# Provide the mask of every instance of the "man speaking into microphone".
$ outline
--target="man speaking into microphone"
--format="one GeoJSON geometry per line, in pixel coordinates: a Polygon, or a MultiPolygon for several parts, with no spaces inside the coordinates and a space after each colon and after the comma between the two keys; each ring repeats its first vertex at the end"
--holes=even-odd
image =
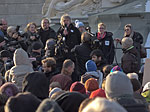
{"type": "Polygon", "coordinates": [[[61,27],[58,29],[57,34],[57,35],[61,35],[63,38],[64,41],[65,39],[65,44],[66,44],[68,48],[68,53],[66,54],[68,54],[66,58],[68,58],[74,61],[74,58],[72,54],[71,53],[71,49],[74,48],[75,45],[79,45],[81,41],[81,35],[79,31],[71,22],[71,18],[68,14],[64,14],[64,16],[63,14],[60,20],[61,27]]]}

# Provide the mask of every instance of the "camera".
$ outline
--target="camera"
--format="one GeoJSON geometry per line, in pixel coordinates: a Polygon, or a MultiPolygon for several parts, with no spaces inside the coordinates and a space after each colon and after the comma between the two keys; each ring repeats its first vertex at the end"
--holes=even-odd
{"type": "Polygon", "coordinates": [[[11,69],[12,66],[13,68],[14,64],[12,60],[7,60],[4,65],[5,67],[6,72],[7,70],[11,69]]]}

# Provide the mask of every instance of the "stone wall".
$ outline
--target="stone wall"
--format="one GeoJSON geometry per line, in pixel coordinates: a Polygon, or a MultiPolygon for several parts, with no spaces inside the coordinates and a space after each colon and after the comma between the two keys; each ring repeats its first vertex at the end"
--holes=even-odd
{"type": "Polygon", "coordinates": [[[0,18],[4,18],[8,21],[8,25],[21,25],[22,27],[26,26],[26,24],[33,21],[37,23],[39,26],[42,16],[42,7],[45,1],[46,0],[0,0],[0,18]]]}

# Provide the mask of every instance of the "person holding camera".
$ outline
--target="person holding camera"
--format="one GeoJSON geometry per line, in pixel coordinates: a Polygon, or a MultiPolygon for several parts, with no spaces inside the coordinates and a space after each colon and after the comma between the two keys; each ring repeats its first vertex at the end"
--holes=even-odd
{"type": "Polygon", "coordinates": [[[37,25],[35,23],[31,22],[32,23],[28,23],[26,27],[24,35],[26,39],[26,43],[28,47],[27,50],[28,53],[30,54],[32,46],[35,42],[39,42],[43,47],[43,43],[41,41],[39,34],[37,32],[37,25]]]}
{"type": "Polygon", "coordinates": [[[6,45],[7,49],[11,52],[12,56],[14,52],[17,48],[24,48],[22,49],[27,50],[27,47],[24,41],[24,38],[20,35],[19,34],[19,30],[18,32],[19,28],[17,31],[17,27],[13,26],[9,26],[7,29],[7,38],[6,42],[7,44],[6,45]]]}
{"type": "Polygon", "coordinates": [[[98,26],[98,33],[97,31],[96,36],[99,41],[99,49],[103,52],[105,59],[106,57],[107,63],[108,64],[112,64],[113,62],[115,53],[114,48],[114,44],[113,37],[112,39],[113,33],[111,32],[107,32],[106,29],[106,25],[103,23],[99,23],[98,26]]]}

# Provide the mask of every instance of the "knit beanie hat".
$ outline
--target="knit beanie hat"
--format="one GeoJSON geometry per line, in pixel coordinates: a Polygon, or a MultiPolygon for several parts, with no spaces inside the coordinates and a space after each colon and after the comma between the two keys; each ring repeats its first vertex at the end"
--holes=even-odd
{"type": "Polygon", "coordinates": [[[127,112],[121,105],[113,101],[110,101],[104,98],[103,98],[97,97],[99,98],[96,98],[85,107],[81,112],[127,112]]]}
{"type": "Polygon", "coordinates": [[[147,82],[144,87],[143,90],[143,92],[147,90],[150,90],[150,82],[147,82]]]}
{"type": "Polygon", "coordinates": [[[50,91],[49,96],[50,97],[55,93],[61,91],[62,91],[62,89],[57,87],[54,88],[50,91]]]}
{"type": "Polygon", "coordinates": [[[97,69],[97,67],[94,61],[92,60],[88,60],[85,65],[87,72],[96,71],[97,69]]]}
{"type": "Polygon", "coordinates": [[[133,47],[133,42],[132,38],[126,37],[124,37],[121,42],[122,43],[122,47],[123,49],[127,49],[131,47],[132,45],[133,47]]]}
{"type": "Polygon", "coordinates": [[[7,50],[2,50],[0,53],[0,58],[7,57],[11,57],[11,55],[9,51],[7,50]]]}
{"type": "Polygon", "coordinates": [[[24,92],[26,93],[20,93],[15,96],[10,97],[7,102],[5,106],[5,111],[8,112],[35,112],[39,105],[41,101],[36,97],[30,93],[28,92],[24,92]]]}
{"type": "Polygon", "coordinates": [[[76,91],[82,93],[82,94],[86,94],[86,92],[85,88],[83,84],[79,82],[75,82],[71,85],[70,90],[70,92],[76,91]]]}
{"type": "Polygon", "coordinates": [[[105,91],[102,89],[100,88],[96,90],[91,93],[90,98],[101,97],[102,97],[106,98],[105,91]]]}
{"type": "Polygon", "coordinates": [[[83,22],[78,21],[80,20],[75,20],[75,26],[78,28],[82,27],[83,26],[84,26],[83,22]]]}
{"type": "Polygon", "coordinates": [[[123,72],[122,68],[118,66],[116,66],[112,68],[110,73],[115,72],[113,71],[118,71],[123,72]]]}
{"type": "Polygon", "coordinates": [[[37,112],[63,112],[63,111],[59,105],[54,101],[49,99],[46,99],[41,102],[43,103],[41,103],[36,111],[37,112]]]}
{"type": "Polygon", "coordinates": [[[137,79],[138,81],[138,77],[137,73],[128,73],[127,75],[129,79],[137,79]]]}
{"type": "Polygon", "coordinates": [[[32,46],[32,50],[37,50],[42,49],[42,47],[41,43],[37,42],[35,42],[32,46]]]}
{"type": "Polygon", "coordinates": [[[88,79],[92,78],[94,78],[90,75],[85,74],[81,76],[81,83],[85,84],[85,83],[88,79]]]}
{"type": "Polygon", "coordinates": [[[1,93],[7,96],[8,97],[14,96],[18,94],[19,92],[19,90],[15,84],[10,82],[7,82],[1,86],[0,89],[0,93],[1,93]]]}
{"type": "Polygon", "coordinates": [[[57,102],[64,112],[78,112],[79,107],[83,100],[84,101],[86,98],[86,96],[78,92],[66,92],[64,93],[63,93],[56,98],[55,101],[57,102]]]}
{"type": "Polygon", "coordinates": [[[140,89],[141,87],[141,83],[136,79],[130,79],[133,87],[134,92],[140,89]]]}
{"type": "Polygon", "coordinates": [[[132,97],[133,93],[133,88],[132,84],[130,80],[126,75],[125,73],[118,71],[116,71],[111,73],[106,77],[105,90],[105,91],[107,98],[111,98],[110,99],[112,98],[119,97],[123,95],[131,95],[132,97]]]}
{"type": "Polygon", "coordinates": [[[86,91],[87,91],[91,92],[96,90],[99,89],[99,85],[96,79],[92,78],[88,79],[85,83],[85,85],[86,91]]]}

